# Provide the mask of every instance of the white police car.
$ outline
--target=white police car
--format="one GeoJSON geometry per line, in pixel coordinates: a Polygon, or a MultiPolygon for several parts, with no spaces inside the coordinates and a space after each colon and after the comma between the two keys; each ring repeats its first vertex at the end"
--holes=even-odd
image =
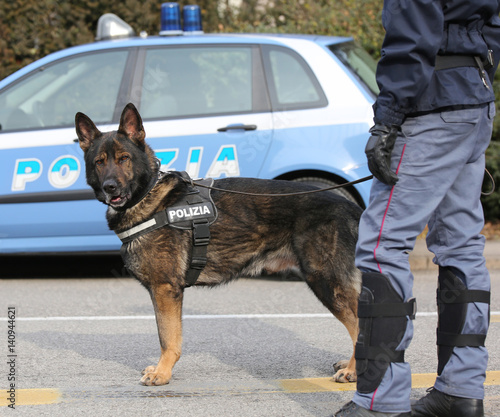
{"type": "MultiPolygon", "coordinates": [[[[202,34],[198,25],[190,32],[182,32],[179,27],[168,27],[171,5],[163,4],[162,36],[134,36],[129,26],[114,15],[103,15],[98,26],[98,42],[56,52],[25,67],[0,82],[0,253],[28,253],[106,251],[120,249],[120,240],[106,228],[105,206],[96,201],[86,182],[82,152],[75,140],[74,118],[77,111],[85,113],[104,131],[116,129],[121,111],[126,103],[133,102],[142,114],[148,142],[155,150],[164,170],[185,170],[193,177],[241,176],[305,181],[324,186],[356,180],[368,175],[364,149],[372,119],[372,104],[377,93],[374,72],[375,65],[368,55],[348,38],[288,35],[226,34],[202,34]]],[[[343,190],[362,206],[367,204],[370,182],[364,182],[343,190]]]]}

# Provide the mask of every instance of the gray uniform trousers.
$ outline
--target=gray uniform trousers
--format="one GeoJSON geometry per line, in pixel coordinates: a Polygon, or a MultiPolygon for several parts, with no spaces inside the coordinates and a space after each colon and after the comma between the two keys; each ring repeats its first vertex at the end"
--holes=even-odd
{"type": "MultiPolygon", "coordinates": [[[[360,223],[360,233],[356,253],[356,265],[362,272],[375,272],[385,274],[405,301],[412,297],[413,276],[410,270],[408,258],[418,236],[428,224],[427,247],[435,255],[434,263],[443,267],[453,267],[468,289],[490,291],[490,280],[483,255],[484,237],[480,235],[484,222],[480,196],[485,164],[485,152],[490,141],[495,110],[494,102],[479,107],[439,112],[407,118],[403,125],[392,155],[391,166],[400,179],[393,188],[374,179],[369,205],[363,214],[360,223]]],[[[434,385],[436,389],[454,396],[482,399],[485,395],[483,386],[488,356],[485,347],[454,347],[452,356],[434,385]]],[[[362,407],[376,411],[405,412],[410,410],[411,373],[409,363],[391,363],[377,389],[369,394],[356,393],[353,400],[362,407]]],[[[489,323],[489,305],[484,303],[470,303],[462,334],[486,334],[489,323]]],[[[397,350],[406,350],[413,336],[413,323],[408,319],[406,331],[397,350]]]]}

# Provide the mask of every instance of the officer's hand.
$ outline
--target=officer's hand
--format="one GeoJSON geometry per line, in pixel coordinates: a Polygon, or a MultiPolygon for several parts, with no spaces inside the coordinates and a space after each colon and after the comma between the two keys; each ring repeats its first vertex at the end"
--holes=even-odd
{"type": "Polygon", "coordinates": [[[368,141],[365,150],[368,161],[368,165],[371,172],[377,179],[386,184],[391,186],[395,185],[398,180],[397,176],[390,168],[391,154],[397,137],[398,129],[396,126],[388,126],[380,124],[377,124],[370,129],[371,136],[368,141]]]}

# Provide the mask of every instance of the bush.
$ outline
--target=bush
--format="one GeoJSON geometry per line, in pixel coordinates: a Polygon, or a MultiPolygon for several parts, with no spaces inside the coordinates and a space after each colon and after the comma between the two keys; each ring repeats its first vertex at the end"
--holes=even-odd
{"type": "MultiPolygon", "coordinates": [[[[137,33],[144,31],[153,34],[159,33],[161,0],[127,0],[119,2],[115,0],[70,0],[66,1],[48,0],[13,0],[3,2],[0,18],[0,79],[33,61],[53,52],[67,47],[94,41],[98,18],[105,13],[114,13],[131,25],[137,33]]],[[[205,32],[261,32],[284,33],[306,33],[324,35],[352,36],[371,53],[377,57],[383,36],[381,21],[381,2],[374,0],[341,0],[334,2],[327,0],[277,0],[271,5],[261,0],[244,0],[239,8],[232,7],[229,0],[196,0],[202,11],[203,25],[205,32]]],[[[180,5],[191,3],[187,0],[180,0],[180,5]]]]}
{"type": "MultiPolygon", "coordinates": [[[[486,168],[493,177],[496,187],[492,195],[488,196],[482,196],[481,201],[483,205],[484,214],[486,220],[494,223],[500,221],[500,69],[496,72],[494,87],[496,98],[496,109],[497,115],[494,121],[494,126],[493,130],[492,141],[486,153],[486,168]]],[[[493,188],[489,176],[485,173],[485,179],[483,183],[483,191],[488,192],[493,188]]]]}
{"type": "MultiPolygon", "coordinates": [[[[500,142],[496,141],[491,143],[486,154],[486,168],[493,177],[496,187],[494,193],[488,196],[483,196],[481,199],[486,221],[497,222],[500,220],[500,160],[500,142]]],[[[485,178],[483,182],[483,192],[487,193],[492,189],[493,185],[489,176],[485,172],[485,178]]]]}
{"type": "Polygon", "coordinates": [[[58,50],[80,44],[88,43],[94,41],[98,18],[103,14],[109,12],[115,13],[130,24],[138,33],[142,30],[158,33],[159,27],[159,11],[162,4],[157,0],[129,0],[118,2],[114,0],[71,0],[67,1],[45,0],[11,0],[2,2],[2,13],[0,13],[0,79],[36,60],[58,50]]]}

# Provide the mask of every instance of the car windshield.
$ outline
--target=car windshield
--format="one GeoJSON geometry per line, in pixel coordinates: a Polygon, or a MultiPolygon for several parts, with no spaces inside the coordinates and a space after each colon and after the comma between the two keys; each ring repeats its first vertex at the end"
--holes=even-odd
{"type": "Polygon", "coordinates": [[[329,49],[337,56],[342,63],[348,67],[364,86],[372,93],[376,96],[379,92],[375,74],[376,70],[376,62],[364,49],[352,42],[351,42],[329,45],[329,49]]]}

